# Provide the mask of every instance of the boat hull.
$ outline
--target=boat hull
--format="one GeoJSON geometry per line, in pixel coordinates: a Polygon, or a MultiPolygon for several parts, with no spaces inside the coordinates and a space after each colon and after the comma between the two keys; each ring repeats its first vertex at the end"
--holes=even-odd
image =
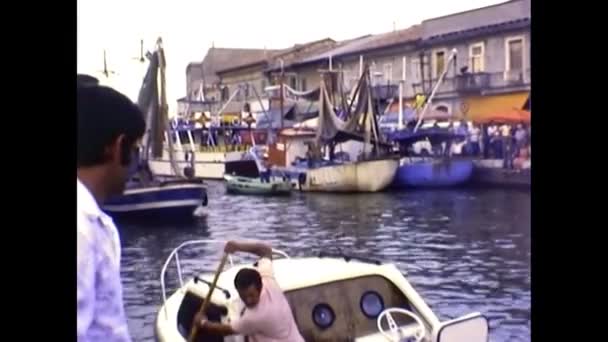
{"type": "Polygon", "coordinates": [[[450,160],[436,159],[417,159],[403,158],[400,162],[400,164],[393,182],[393,186],[400,187],[447,187],[461,185],[466,183],[471,179],[473,170],[473,162],[470,160],[448,159],[450,160]]]}
{"type": "Polygon", "coordinates": [[[111,199],[104,204],[103,210],[115,219],[158,219],[169,220],[192,219],[194,211],[199,207],[207,205],[207,196],[206,187],[202,184],[169,184],[164,185],[145,187],[140,187],[126,190],[122,196],[116,197],[111,199]]]}
{"type": "Polygon", "coordinates": [[[240,177],[239,176],[225,175],[224,178],[226,181],[226,188],[229,193],[251,195],[289,195],[292,190],[292,186],[291,182],[282,180],[278,181],[275,179],[271,179],[270,182],[262,182],[260,178],[240,177]]]}
{"type": "Polygon", "coordinates": [[[307,170],[299,180],[299,187],[301,191],[310,192],[375,192],[382,191],[391,184],[399,165],[397,159],[378,159],[380,160],[361,161],[343,164],[326,166],[307,170]]]}
{"type": "MultiPolygon", "coordinates": [[[[241,160],[245,152],[196,152],[194,158],[194,174],[196,178],[211,179],[215,179],[222,180],[226,170],[225,162],[241,160]]],[[[166,151],[162,158],[149,159],[150,168],[155,175],[175,177],[167,151],[166,151]]],[[[176,158],[176,162],[180,171],[187,167],[191,167],[191,163],[182,152],[178,152],[176,158]]]]}

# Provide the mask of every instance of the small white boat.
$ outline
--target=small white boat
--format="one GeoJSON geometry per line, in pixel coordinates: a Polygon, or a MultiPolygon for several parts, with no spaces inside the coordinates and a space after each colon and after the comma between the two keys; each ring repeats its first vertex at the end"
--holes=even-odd
{"type": "Polygon", "coordinates": [[[224,179],[226,182],[226,188],[229,193],[255,195],[289,195],[292,190],[292,185],[289,180],[282,178],[272,177],[267,181],[263,181],[261,177],[254,178],[250,177],[244,177],[232,175],[225,175],[224,179]]]}
{"type": "MultiPolygon", "coordinates": [[[[274,254],[280,256],[273,261],[275,278],[287,297],[300,332],[306,341],[329,341],[398,342],[402,341],[431,342],[488,342],[488,320],[481,313],[473,313],[442,323],[395,265],[340,255],[321,254],[316,257],[289,258],[283,251],[273,250],[274,254]]],[[[208,240],[198,240],[183,243],[170,254],[161,271],[161,285],[163,302],[156,319],[156,337],[158,341],[173,342],[186,341],[195,314],[199,309],[214,278],[214,274],[201,274],[186,282],[182,278],[183,271],[180,264],[179,251],[186,246],[214,243],[221,249],[226,241],[208,240]],[[180,288],[167,299],[165,280],[168,265],[175,258],[180,288]]],[[[212,293],[206,315],[210,321],[227,323],[238,318],[244,306],[234,286],[234,277],[241,268],[252,266],[248,264],[235,265],[230,257],[230,267],[219,275],[216,290],[212,293]]],[[[207,336],[200,330],[196,341],[214,341],[235,342],[245,341],[243,336],[234,335],[225,337],[207,336]]]]}

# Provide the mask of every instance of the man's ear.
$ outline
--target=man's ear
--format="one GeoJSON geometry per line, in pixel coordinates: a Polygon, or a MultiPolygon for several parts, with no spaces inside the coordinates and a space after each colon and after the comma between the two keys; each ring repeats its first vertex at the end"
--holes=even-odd
{"type": "Polygon", "coordinates": [[[124,158],[123,153],[124,148],[123,147],[125,138],[124,134],[120,134],[106,149],[106,160],[113,163],[121,163],[122,159],[124,158]]]}

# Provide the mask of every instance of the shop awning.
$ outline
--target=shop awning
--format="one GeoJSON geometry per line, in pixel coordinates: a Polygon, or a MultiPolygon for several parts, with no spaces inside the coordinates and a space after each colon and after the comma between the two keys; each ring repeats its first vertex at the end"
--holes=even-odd
{"type": "Polygon", "coordinates": [[[474,121],[474,122],[484,124],[492,122],[503,124],[515,124],[522,123],[529,124],[531,121],[531,113],[528,111],[519,109],[513,109],[508,111],[500,112],[486,116],[480,119],[474,121]]]}
{"type": "Polygon", "coordinates": [[[464,100],[461,105],[461,110],[466,116],[467,120],[476,121],[486,121],[493,115],[501,115],[508,112],[522,110],[529,96],[529,92],[520,92],[515,93],[496,95],[471,97],[464,100]]]}

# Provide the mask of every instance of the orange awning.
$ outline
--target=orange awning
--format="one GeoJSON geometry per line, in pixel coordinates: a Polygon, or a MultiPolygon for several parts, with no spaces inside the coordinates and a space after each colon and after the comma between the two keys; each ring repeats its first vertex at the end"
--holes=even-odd
{"type": "MultiPolygon", "coordinates": [[[[464,100],[461,105],[461,110],[468,120],[476,122],[489,121],[492,116],[502,115],[506,114],[508,118],[517,116],[511,112],[523,110],[522,109],[529,95],[529,92],[516,92],[518,93],[503,94],[499,95],[481,96],[470,97],[464,100]]],[[[529,120],[529,111],[528,113],[528,122],[529,120]]]]}
{"type": "Polygon", "coordinates": [[[528,111],[519,109],[513,109],[513,110],[492,114],[475,121],[475,122],[484,124],[493,121],[497,123],[501,123],[512,124],[522,123],[529,124],[531,120],[531,113],[528,111]]]}

